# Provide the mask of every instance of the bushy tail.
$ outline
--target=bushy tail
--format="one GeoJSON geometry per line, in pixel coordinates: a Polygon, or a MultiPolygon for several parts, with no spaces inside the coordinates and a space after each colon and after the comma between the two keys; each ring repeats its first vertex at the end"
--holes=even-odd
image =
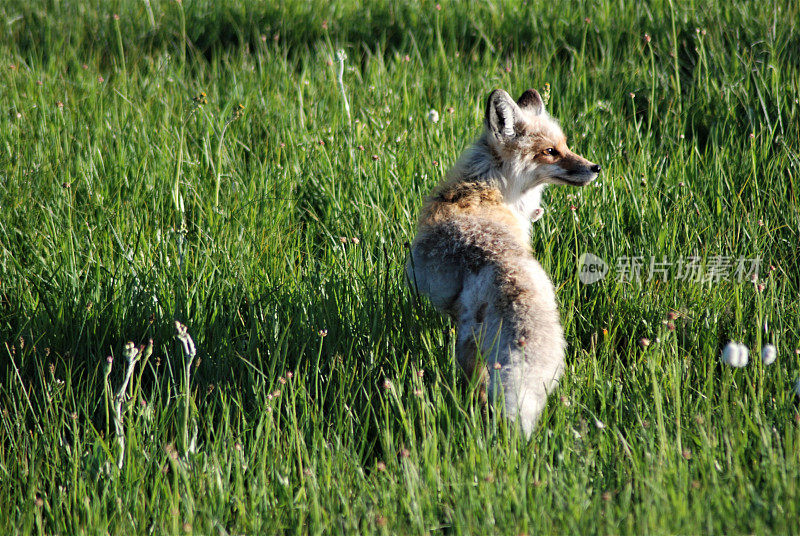
{"type": "Polygon", "coordinates": [[[560,363],[555,366],[537,366],[536,361],[530,362],[521,357],[511,355],[508,364],[497,369],[496,366],[490,367],[488,398],[491,403],[502,410],[509,419],[519,422],[520,427],[526,436],[530,436],[535,428],[539,417],[547,402],[547,396],[557,387],[557,382],[563,371],[563,367],[560,363]]]}
{"type": "Polygon", "coordinates": [[[554,389],[562,373],[565,343],[552,284],[539,264],[532,258],[511,256],[486,266],[466,279],[459,297],[458,312],[459,327],[458,360],[470,376],[488,369],[486,389],[489,404],[502,406],[507,417],[518,421],[527,435],[531,433],[546,402],[548,394],[554,389]],[[486,368],[476,369],[478,363],[484,364],[486,368]]]}

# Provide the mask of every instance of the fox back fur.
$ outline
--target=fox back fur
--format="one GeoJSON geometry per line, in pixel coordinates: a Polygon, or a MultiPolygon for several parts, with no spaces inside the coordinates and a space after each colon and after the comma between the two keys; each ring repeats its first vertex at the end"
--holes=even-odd
{"type": "Polygon", "coordinates": [[[585,185],[595,179],[601,167],[570,151],[560,126],[546,112],[541,96],[534,90],[526,90],[516,102],[503,90],[494,90],[487,99],[483,133],[463,154],[444,180],[427,199],[421,213],[406,272],[410,285],[429,298],[437,309],[452,316],[458,324],[456,358],[470,379],[476,374],[486,401],[493,405],[502,399],[506,416],[518,421],[526,435],[530,435],[551,391],[562,374],[565,346],[553,284],[532,254],[530,243],[531,222],[543,215],[540,203],[543,190],[548,184],[585,185]]]}

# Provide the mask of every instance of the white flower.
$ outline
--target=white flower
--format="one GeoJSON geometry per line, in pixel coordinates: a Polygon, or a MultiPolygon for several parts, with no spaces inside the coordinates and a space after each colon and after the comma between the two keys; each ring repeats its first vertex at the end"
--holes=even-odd
{"type": "Polygon", "coordinates": [[[749,349],[743,344],[732,341],[725,346],[722,352],[721,358],[722,362],[730,366],[738,368],[744,367],[748,364],[749,358],[749,349]]]}
{"type": "Polygon", "coordinates": [[[777,355],[776,347],[771,344],[767,344],[763,346],[761,354],[761,358],[764,365],[769,365],[776,361],[777,355]]]}
{"type": "Polygon", "coordinates": [[[439,119],[439,113],[434,109],[430,109],[427,114],[427,118],[430,122],[434,123],[438,123],[439,119]]]}

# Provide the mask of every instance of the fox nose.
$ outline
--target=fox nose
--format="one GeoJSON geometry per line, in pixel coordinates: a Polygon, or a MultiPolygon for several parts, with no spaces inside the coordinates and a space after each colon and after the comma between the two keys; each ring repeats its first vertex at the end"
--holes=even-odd
{"type": "Polygon", "coordinates": [[[599,164],[595,164],[589,167],[590,171],[594,173],[600,173],[601,169],[601,167],[599,164]]]}

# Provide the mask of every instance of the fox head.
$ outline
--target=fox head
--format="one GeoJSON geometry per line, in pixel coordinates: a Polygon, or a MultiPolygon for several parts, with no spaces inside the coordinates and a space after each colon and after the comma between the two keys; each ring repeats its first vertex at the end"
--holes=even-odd
{"type": "Polygon", "coordinates": [[[542,98],[536,90],[527,89],[516,102],[506,91],[497,89],[488,96],[485,115],[485,139],[499,165],[504,168],[506,180],[510,182],[507,186],[519,195],[537,186],[547,184],[564,184],[576,186],[583,186],[594,180],[600,172],[602,167],[571,151],[566,144],[566,138],[557,122],[547,114],[542,98]]]}

